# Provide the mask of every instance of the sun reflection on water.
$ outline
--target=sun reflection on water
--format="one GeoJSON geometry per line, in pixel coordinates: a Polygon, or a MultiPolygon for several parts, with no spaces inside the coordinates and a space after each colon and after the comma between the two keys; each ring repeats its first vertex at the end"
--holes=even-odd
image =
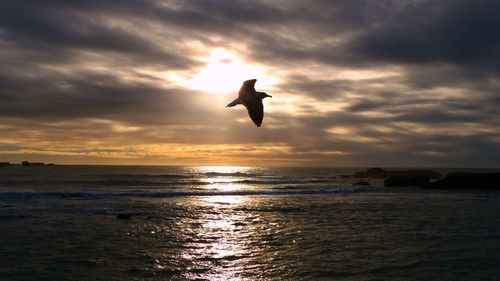
{"type": "Polygon", "coordinates": [[[252,167],[240,166],[201,166],[196,168],[202,173],[214,173],[225,174],[240,173],[244,173],[250,170],[251,168],[252,167]]]}
{"type": "Polygon", "coordinates": [[[244,198],[243,196],[210,196],[208,197],[204,197],[203,200],[204,201],[208,203],[215,204],[241,204],[244,198]]]}
{"type": "Polygon", "coordinates": [[[195,197],[189,198],[188,207],[195,209],[198,216],[194,217],[186,217],[179,221],[179,227],[189,234],[189,238],[184,245],[179,258],[190,264],[190,268],[185,272],[184,277],[188,280],[200,278],[204,280],[247,280],[241,273],[246,271],[244,268],[250,259],[254,259],[255,249],[250,245],[257,234],[257,227],[260,223],[260,216],[252,212],[245,211],[247,205],[252,205],[253,200],[251,196],[244,196],[236,195],[230,191],[250,189],[255,187],[244,182],[255,175],[260,174],[261,170],[252,167],[236,166],[205,166],[201,167],[194,167],[188,172],[201,176],[197,179],[204,182],[203,188],[209,191],[216,191],[217,195],[195,197]]]}
{"type": "Polygon", "coordinates": [[[205,188],[210,190],[229,191],[235,191],[245,189],[249,186],[240,182],[251,172],[252,167],[236,166],[204,166],[202,167],[197,167],[199,173],[206,175],[207,177],[199,179],[206,184],[205,188]]]}
{"type": "Polygon", "coordinates": [[[211,196],[209,197],[199,197],[196,201],[211,210],[203,213],[201,217],[196,219],[199,223],[193,233],[195,237],[191,242],[186,245],[185,250],[181,255],[183,259],[193,261],[193,266],[207,268],[207,271],[194,272],[188,273],[187,279],[203,278],[205,280],[243,280],[239,274],[241,271],[240,262],[250,255],[241,234],[242,224],[249,219],[247,213],[236,211],[234,210],[245,200],[243,196],[211,196]]]}

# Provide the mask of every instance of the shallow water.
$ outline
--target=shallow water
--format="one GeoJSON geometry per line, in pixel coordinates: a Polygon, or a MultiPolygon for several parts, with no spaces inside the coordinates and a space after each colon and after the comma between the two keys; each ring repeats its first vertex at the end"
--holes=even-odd
{"type": "Polygon", "coordinates": [[[500,275],[500,194],[496,192],[441,192],[412,188],[382,188],[380,182],[371,182],[374,186],[356,187],[351,184],[357,180],[338,176],[353,173],[350,169],[298,169],[161,167],[9,167],[0,169],[0,280],[296,280],[497,280],[500,275]],[[125,220],[116,219],[118,214],[129,214],[132,218],[125,220]]]}

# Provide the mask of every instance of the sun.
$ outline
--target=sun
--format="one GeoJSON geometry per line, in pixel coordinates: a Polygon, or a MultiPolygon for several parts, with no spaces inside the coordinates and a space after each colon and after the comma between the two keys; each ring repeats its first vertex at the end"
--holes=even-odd
{"type": "Polygon", "coordinates": [[[233,93],[238,91],[243,81],[255,78],[259,80],[259,87],[269,87],[273,85],[275,81],[274,77],[268,75],[265,67],[247,63],[240,58],[235,54],[223,48],[218,48],[211,51],[209,56],[205,59],[207,62],[207,66],[190,78],[178,83],[187,88],[213,94],[222,94],[233,93]]]}

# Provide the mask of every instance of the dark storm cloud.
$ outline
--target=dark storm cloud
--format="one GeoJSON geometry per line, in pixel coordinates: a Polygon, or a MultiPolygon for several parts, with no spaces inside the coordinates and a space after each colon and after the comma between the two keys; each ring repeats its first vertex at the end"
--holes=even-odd
{"type": "Polygon", "coordinates": [[[496,13],[500,7],[498,1],[491,0],[479,3],[467,0],[454,1],[338,1],[325,3],[321,1],[313,1],[305,4],[306,8],[296,4],[295,8],[301,7],[301,17],[290,18],[288,23],[298,23],[305,19],[308,24],[294,25],[296,36],[281,31],[273,32],[273,27],[269,32],[255,33],[249,44],[253,46],[257,58],[276,61],[283,63],[305,60],[345,67],[363,67],[384,64],[415,64],[448,63],[464,67],[473,67],[470,71],[472,75],[492,71],[498,72],[500,68],[500,40],[496,33],[500,28],[500,20],[496,13]],[[341,41],[334,42],[323,39],[336,37],[341,41]]]}
{"type": "Polygon", "coordinates": [[[463,0],[455,1],[423,1],[401,13],[389,23],[366,30],[348,45],[367,59],[404,63],[422,63],[441,62],[474,67],[481,66],[488,70],[500,71],[499,55],[500,51],[500,38],[497,34],[500,27],[500,19],[497,14],[500,7],[499,1],[489,0],[479,2],[463,0]]]}
{"type": "Polygon", "coordinates": [[[47,3],[39,1],[3,1],[0,5],[0,32],[1,38],[18,48],[42,52],[46,55],[52,55],[56,61],[60,53],[85,49],[97,52],[117,52],[149,60],[153,59],[162,60],[169,68],[186,67],[194,63],[189,59],[159,46],[140,30],[127,30],[119,26],[106,23],[107,15],[101,15],[96,11],[88,9],[94,6],[91,1],[83,1],[89,3],[89,7],[82,5],[72,5],[63,1],[48,1],[47,3]],[[88,8],[84,11],[78,10],[74,8],[88,8]]]}
{"type": "MultiPolygon", "coordinates": [[[[383,20],[386,13],[393,14],[388,7],[389,1],[336,1],[335,6],[329,1],[316,1],[309,3],[298,1],[273,2],[225,1],[186,1],[178,2],[175,8],[163,5],[158,1],[122,1],[118,3],[114,1],[43,1],[6,1],[2,6],[0,23],[9,39],[21,45],[37,43],[39,48],[46,48],[48,44],[54,47],[83,48],[122,52],[150,57],[163,57],[174,62],[173,66],[187,62],[167,46],[158,46],[142,31],[161,28],[181,30],[184,35],[210,43],[209,35],[227,36],[251,46],[250,51],[256,57],[285,61],[291,58],[295,60],[313,60],[335,64],[351,64],[355,62],[355,57],[349,57],[336,51],[336,46],[329,43],[319,44],[323,38],[357,32],[377,21],[383,20]],[[131,32],[116,25],[110,25],[105,22],[114,18],[138,22],[140,32],[131,32]]],[[[181,36],[173,40],[183,40],[181,36]]]]}
{"type": "Polygon", "coordinates": [[[29,42],[50,42],[54,44],[155,55],[166,52],[145,36],[114,26],[108,26],[102,23],[105,17],[137,20],[141,18],[162,23],[164,28],[180,29],[194,36],[203,37],[203,32],[209,35],[229,35],[254,46],[254,55],[268,58],[298,60],[307,59],[340,65],[363,65],[366,61],[409,63],[447,62],[466,63],[481,63],[496,67],[490,58],[497,55],[500,41],[496,33],[500,26],[500,21],[495,13],[500,5],[495,1],[487,1],[479,5],[471,1],[359,1],[288,1],[282,2],[212,1],[179,1],[175,8],[163,5],[158,1],[123,1],[119,3],[102,1],[3,1],[0,24],[11,39],[29,42]],[[333,43],[326,39],[348,35],[342,42],[333,43]]]}

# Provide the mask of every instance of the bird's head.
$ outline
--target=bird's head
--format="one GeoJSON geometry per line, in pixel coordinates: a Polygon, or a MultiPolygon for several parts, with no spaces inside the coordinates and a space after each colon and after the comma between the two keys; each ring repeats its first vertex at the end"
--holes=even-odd
{"type": "Polygon", "coordinates": [[[260,92],[256,92],[257,96],[261,99],[263,99],[267,97],[271,97],[273,96],[266,94],[268,93],[260,92]]]}

